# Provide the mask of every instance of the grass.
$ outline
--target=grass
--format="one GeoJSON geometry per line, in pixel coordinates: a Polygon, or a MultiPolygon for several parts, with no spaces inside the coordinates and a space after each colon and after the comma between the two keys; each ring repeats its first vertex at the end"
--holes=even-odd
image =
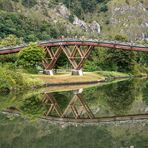
{"type": "Polygon", "coordinates": [[[131,75],[124,73],[112,71],[97,71],[96,73],[103,76],[107,78],[117,78],[121,77],[121,78],[125,77],[129,77],[131,75]]]}
{"type": "Polygon", "coordinates": [[[64,83],[81,82],[87,82],[103,80],[107,79],[118,78],[126,78],[130,77],[130,75],[125,73],[110,71],[97,71],[95,72],[84,72],[84,75],[82,76],[75,76],[70,74],[72,73],[65,73],[53,75],[53,76],[41,74],[31,74],[33,75],[27,74],[23,74],[26,75],[28,77],[32,77],[30,78],[35,80],[36,80],[36,79],[41,82],[43,82],[40,84],[44,84],[48,83],[55,84],[53,83],[57,84],[64,83]]]}
{"type": "Polygon", "coordinates": [[[69,73],[63,74],[62,75],[60,74],[52,76],[40,74],[41,75],[31,75],[31,77],[35,79],[35,78],[39,79],[45,83],[63,83],[78,82],[87,82],[100,80],[105,78],[104,77],[96,73],[90,72],[85,72],[83,76],[73,76],[69,73]]]}
{"type": "MultiPolygon", "coordinates": [[[[13,71],[12,75],[14,78],[15,83],[11,86],[10,84],[10,90],[23,90],[34,89],[38,87],[36,86],[41,86],[44,84],[48,84],[46,83],[53,84],[69,83],[84,82],[89,82],[102,80],[116,78],[125,78],[130,77],[130,75],[123,73],[111,71],[98,71],[94,72],[84,72],[84,75],[82,76],[75,76],[70,74],[72,73],[60,73],[52,76],[48,75],[40,74],[31,74],[22,72],[18,73],[15,73],[15,76],[13,71]]],[[[72,87],[73,89],[77,89],[81,88],[82,85],[76,85],[78,86],[74,86],[75,88],[72,87]]],[[[71,88],[69,87],[71,86],[64,86],[66,87],[62,88],[64,90],[71,88]]],[[[53,91],[54,90],[58,88],[53,87],[53,91]]],[[[90,85],[86,85],[86,87],[92,86],[90,85]]],[[[85,84],[82,86],[85,87],[85,84]]],[[[61,89],[61,87],[59,88],[61,89]]]]}

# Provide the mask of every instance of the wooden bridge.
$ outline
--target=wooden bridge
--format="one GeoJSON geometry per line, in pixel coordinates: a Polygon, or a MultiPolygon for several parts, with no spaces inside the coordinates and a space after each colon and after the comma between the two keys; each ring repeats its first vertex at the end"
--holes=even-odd
{"type": "MultiPolygon", "coordinates": [[[[46,57],[43,61],[43,65],[46,73],[52,75],[53,73],[52,69],[53,69],[56,63],[62,52],[65,54],[71,64],[73,68],[74,73],[79,73],[77,74],[82,75],[82,69],[83,65],[93,49],[95,48],[93,47],[100,47],[116,49],[128,50],[131,51],[148,52],[148,45],[138,45],[131,43],[126,43],[114,41],[106,41],[92,40],[88,40],[68,39],[63,39],[57,40],[59,39],[52,39],[54,40],[50,40],[36,43],[41,47],[44,48],[44,49],[46,53],[46,57]]],[[[0,48],[0,55],[6,54],[10,54],[19,52],[23,48],[29,46],[27,44],[23,45],[10,47],[6,47],[0,48]]]]}

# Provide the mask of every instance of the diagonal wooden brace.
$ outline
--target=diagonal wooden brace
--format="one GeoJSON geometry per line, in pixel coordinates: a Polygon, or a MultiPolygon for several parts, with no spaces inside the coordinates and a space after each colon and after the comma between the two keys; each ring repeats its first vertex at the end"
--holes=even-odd
{"type": "Polygon", "coordinates": [[[50,57],[50,61],[48,62],[46,59],[46,57],[43,62],[43,67],[44,65],[45,70],[52,70],[56,63],[58,59],[62,52],[62,50],[60,46],[59,46],[56,51],[55,54],[52,48],[50,47],[51,48],[45,47],[46,55],[47,53],[48,57],[50,57]]]}

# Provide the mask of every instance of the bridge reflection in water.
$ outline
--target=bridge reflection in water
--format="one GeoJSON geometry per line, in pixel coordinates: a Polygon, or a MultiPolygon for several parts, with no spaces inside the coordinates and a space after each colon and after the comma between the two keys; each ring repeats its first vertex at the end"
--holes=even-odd
{"type": "MultiPolygon", "coordinates": [[[[73,94],[70,101],[69,102],[64,108],[60,107],[60,105],[56,99],[56,98],[53,93],[44,93],[44,96],[42,101],[48,108],[46,112],[45,111],[43,119],[59,120],[60,122],[62,118],[62,121],[77,121],[84,122],[82,121],[91,122],[104,122],[117,121],[136,120],[148,119],[148,114],[136,114],[118,115],[102,117],[96,117],[95,112],[94,114],[91,108],[90,110],[90,108],[87,101],[86,100],[83,96],[82,91],[83,93],[83,89],[78,89],[80,90],[72,90],[73,94]]],[[[61,98],[60,98],[61,100],[63,99],[61,98]]]]}
{"type": "Polygon", "coordinates": [[[59,116],[57,117],[64,118],[69,118],[67,117],[71,118],[80,119],[84,118],[91,119],[95,118],[95,117],[92,112],[88,105],[87,105],[86,101],[83,97],[81,93],[82,93],[83,89],[81,89],[73,91],[73,94],[72,98],[66,108],[62,111],[62,110],[59,105],[55,98],[52,94],[53,93],[45,93],[44,95],[43,102],[49,106],[49,108],[47,112],[46,111],[45,116],[49,116],[53,114],[51,113],[57,113],[55,114],[59,116]]]}
{"type": "MultiPolygon", "coordinates": [[[[111,113],[110,114],[111,110],[104,110],[104,112],[108,112],[108,113],[103,115],[101,111],[101,116],[96,114],[96,110],[97,110],[99,106],[97,106],[97,109],[92,109],[93,106],[91,104],[87,99],[83,97],[87,94],[83,93],[83,89],[78,89],[80,90],[73,90],[72,93],[70,91],[68,98],[66,94],[64,99],[64,95],[61,93],[49,92],[45,92],[41,95],[42,97],[41,102],[38,103],[44,108],[42,114],[38,117],[41,119],[47,120],[53,122],[51,121],[60,122],[78,122],[93,123],[106,122],[123,121],[127,121],[132,120],[130,121],[148,119],[148,114],[145,112],[139,112],[133,114],[130,112],[120,114],[116,113],[116,114],[111,113]],[[58,94],[59,96],[56,95],[58,94]]],[[[17,113],[21,115],[23,111],[21,106],[18,108],[13,106],[9,106],[4,112],[9,113],[13,113],[11,114],[17,113]]],[[[31,98],[28,98],[29,102],[25,108],[29,111],[29,115],[31,112],[31,117],[35,115],[30,111],[34,102],[32,104],[30,101],[31,98]]],[[[38,108],[38,104],[37,106],[34,108],[38,108]]],[[[23,100],[26,101],[27,99],[23,100]]],[[[27,103],[22,103],[25,104],[27,103]]]]}

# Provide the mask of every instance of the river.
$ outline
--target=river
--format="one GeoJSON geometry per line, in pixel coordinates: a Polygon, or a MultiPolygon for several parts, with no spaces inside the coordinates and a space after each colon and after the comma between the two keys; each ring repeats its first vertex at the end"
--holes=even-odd
{"type": "Polygon", "coordinates": [[[148,79],[140,78],[132,79],[109,82],[104,83],[86,88],[82,86],[76,87],[65,87],[67,90],[60,88],[49,88],[25,92],[18,94],[0,94],[0,148],[147,148],[148,146],[148,79]]]}

